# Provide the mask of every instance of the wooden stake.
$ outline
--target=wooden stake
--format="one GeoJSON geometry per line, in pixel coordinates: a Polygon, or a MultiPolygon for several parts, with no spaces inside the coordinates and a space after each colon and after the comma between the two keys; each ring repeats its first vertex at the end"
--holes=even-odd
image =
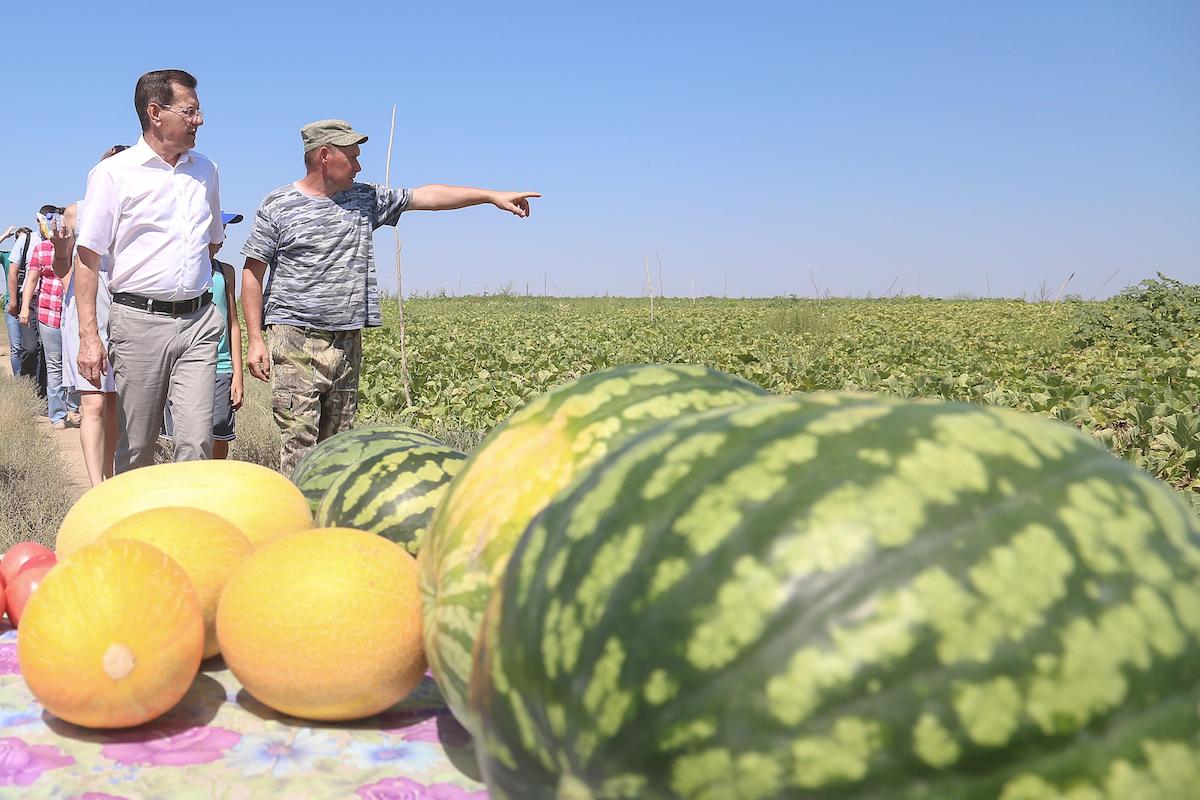
{"type": "Polygon", "coordinates": [[[1091,299],[1093,302],[1096,298],[1103,289],[1112,279],[1119,272],[1119,268],[1104,282],[1091,299]]]}
{"type": "MultiPolygon", "coordinates": [[[[397,226],[395,230],[396,243],[395,260],[396,285],[400,331],[401,370],[406,407],[412,408],[409,376],[407,368],[406,337],[405,318],[403,306],[401,254],[402,244],[397,226]]],[[[395,116],[397,107],[394,103],[393,109],[386,166],[385,171],[385,188],[390,186],[390,165],[394,135],[395,116]]]]}
{"type": "Polygon", "coordinates": [[[654,322],[654,301],[653,286],[649,269],[646,254],[644,254],[644,260],[647,278],[650,300],[650,320],[653,325],[654,322]]]}
{"type": "Polygon", "coordinates": [[[1055,311],[1058,301],[1066,287],[1073,278],[1075,273],[1073,272],[1064,283],[1061,288],[1052,305],[1052,314],[1055,311]]]}

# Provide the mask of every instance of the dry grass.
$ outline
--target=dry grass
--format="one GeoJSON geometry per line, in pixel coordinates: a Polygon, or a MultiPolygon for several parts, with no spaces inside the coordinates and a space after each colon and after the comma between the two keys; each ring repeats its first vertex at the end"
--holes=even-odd
{"type": "Polygon", "coordinates": [[[248,375],[244,379],[244,392],[243,405],[236,415],[236,438],[231,444],[229,458],[258,464],[275,470],[279,469],[280,433],[272,415],[269,385],[248,375]]]}
{"type": "Polygon", "coordinates": [[[44,403],[38,399],[33,384],[27,380],[0,377],[0,444],[0,551],[5,551],[12,545],[22,541],[35,541],[53,548],[58,527],[72,504],[69,475],[56,441],[37,428],[35,416],[44,403]]]}
{"type": "Polygon", "coordinates": [[[421,420],[408,420],[401,423],[422,431],[436,438],[446,445],[467,454],[471,453],[481,442],[486,435],[487,431],[454,424],[443,421],[421,420]]]}

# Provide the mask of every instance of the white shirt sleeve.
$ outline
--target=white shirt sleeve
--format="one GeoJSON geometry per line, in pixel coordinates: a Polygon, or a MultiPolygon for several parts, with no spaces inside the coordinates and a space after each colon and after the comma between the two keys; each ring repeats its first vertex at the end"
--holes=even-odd
{"type": "Polygon", "coordinates": [[[222,222],[222,213],[219,195],[219,173],[214,163],[211,192],[210,197],[210,202],[212,217],[212,221],[208,230],[210,244],[219,244],[223,242],[225,237],[224,226],[222,222]]]}
{"type": "Polygon", "coordinates": [[[120,218],[120,202],[113,174],[98,165],[89,173],[84,201],[87,212],[82,223],[76,233],[76,244],[102,255],[111,251],[116,237],[117,222],[120,218]]]}

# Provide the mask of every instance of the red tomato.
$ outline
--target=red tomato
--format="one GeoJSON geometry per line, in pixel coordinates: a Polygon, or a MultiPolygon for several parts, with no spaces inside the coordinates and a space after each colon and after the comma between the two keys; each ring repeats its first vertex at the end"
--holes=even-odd
{"type": "Polygon", "coordinates": [[[39,584],[45,575],[50,571],[51,567],[41,567],[26,570],[17,575],[5,590],[5,599],[10,622],[19,628],[19,620],[29,597],[39,584]]]}
{"type": "Polygon", "coordinates": [[[17,570],[18,575],[23,571],[34,568],[47,567],[51,567],[55,565],[57,560],[56,555],[52,552],[47,553],[40,553],[32,556],[28,559],[17,570]]]}
{"type": "Polygon", "coordinates": [[[30,558],[35,555],[48,553],[53,554],[52,550],[40,544],[33,542],[22,542],[11,547],[0,561],[0,573],[6,586],[11,583],[22,565],[30,558]]]}

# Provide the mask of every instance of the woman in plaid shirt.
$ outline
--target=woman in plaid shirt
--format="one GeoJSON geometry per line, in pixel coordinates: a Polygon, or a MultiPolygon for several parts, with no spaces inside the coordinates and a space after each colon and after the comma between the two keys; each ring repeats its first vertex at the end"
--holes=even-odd
{"type": "Polygon", "coordinates": [[[61,238],[68,229],[62,217],[64,209],[53,206],[43,206],[41,213],[47,222],[49,238],[44,238],[31,250],[20,318],[22,324],[29,324],[34,295],[36,295],[37,323],[46,359],[48,411],[52,429],[64,429],[68,423],[75,425],[79,424],[78,395],[62,385],[62,351],[61,326],[65,285],[70,279],[71,264],[67,247],[67,258],[59,258],[61,275],[55,272],[55,237],[61,238]]]}

